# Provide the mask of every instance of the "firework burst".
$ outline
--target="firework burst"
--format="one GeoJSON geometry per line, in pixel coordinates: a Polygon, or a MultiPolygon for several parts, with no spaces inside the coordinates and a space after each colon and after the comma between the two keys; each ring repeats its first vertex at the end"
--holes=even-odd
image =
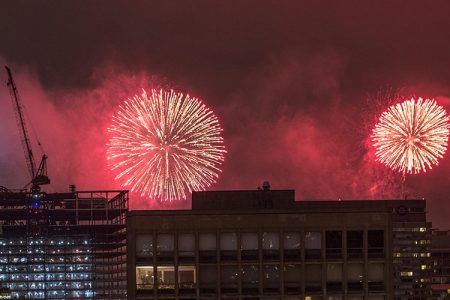
{"type": "Polygon", "coordinates": [[[372,132],[372,138],[373,144],[376,149],[376,154],[377,160],[394,170],[398,171],[404,174],[425,172],[433,166],[438,164],[439,160],[446,151],[449,133],[449,117],[444,108],[438,105],[434,100],[418,98],[416,101],[413,97],[412,99],[390,107],[381,116],[378,122],[372,132]]]}
{"type": "Polygon", "coordinates": [[[226,152],[221,135],[222,130],[216,116],[198,99],[172,91],[152,90],[148,94],[144,89],[142,94],[135,96],[124,103],[113,117],[112,124],[108,130],[112,135],[108,147],[108,157],[112,169],[120,171],[115,179],[121,179],[123,186],[131,187],[131,190],[160,201],[168,201],[186,199],[186,193],[195,190],[204,190],[216,181],[226,152]]]}

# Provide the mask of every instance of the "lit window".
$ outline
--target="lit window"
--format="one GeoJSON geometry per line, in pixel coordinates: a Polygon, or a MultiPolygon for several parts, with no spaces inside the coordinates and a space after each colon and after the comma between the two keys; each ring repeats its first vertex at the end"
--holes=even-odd
{"type": "Polygon", "coordinates": [[[137,267],[136,268],[136,285],[137,289],[149,289],[153,288],[154,281],[154,277],[153,266],[139,266],[137,267]]]}
{"type": "Polygon", "coordinates": [[[409,277],[413,276],[413,272],[411,271],[403,271],[405,272],[400,272],[401,277],[402,276],[406,276],[409,277]]]}
{"type": "Polygon", "coordinates": [[[426,228],[422,227],[420,227],[419,230],[421,232],[426,232],[426,228]]]}
{"type": "Polygon", "coordinates": [[[158,266],[157,271],[158,290],[159,289],[174,289],[175,287],[175,274],[174,267],[172,266],[158,266]]]}
{"type": "Polygon", "coordinates": [[[425,265],[421,265],[421,270],[426,270],[427,268],[427,266],[425,265]]]}

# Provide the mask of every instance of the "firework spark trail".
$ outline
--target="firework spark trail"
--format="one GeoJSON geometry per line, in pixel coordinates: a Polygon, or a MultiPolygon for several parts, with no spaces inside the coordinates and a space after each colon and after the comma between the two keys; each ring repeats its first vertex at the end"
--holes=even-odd
{"type": "Polygon", "coordinates": [[[438,105],[434,100],[418,98],[418,100],[413,99],[392,106],[382,114],[372,133],[372,140],[376,149],[376,154],[377,160],[394,170],[396,170],[404,174],[408,173],[415,174],[426,171],[439,163],[439,159],[443,157],[447,147],[449,132],[449,117],[444,108],[438,105]]]}
{"type": "Polygon", "coordinates": [[[113,136],[110,140],[108,147],[108,158],[111,164],[111,169],[120,171],[115,178],[124,180],[122,185],[130,187],[132,191],[138,192],[143,196],[147,196],[163,201],[186,199],[186,191],[204,190],[217,180],[220,171],[219,166],[223,162],[226,151],[220,134],[222,130],[216,116],[199,99],[171,91],[151,90],[149,95],[144,89],[141,95],[137,95],[125,102],[113,117],[112,125],[108,130],[113,136]]]}

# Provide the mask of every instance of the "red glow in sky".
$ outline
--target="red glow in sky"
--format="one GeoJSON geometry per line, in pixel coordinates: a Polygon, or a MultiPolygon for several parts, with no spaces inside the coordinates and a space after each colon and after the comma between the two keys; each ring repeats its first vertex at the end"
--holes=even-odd
{"type": "MultiPolygon", "coordinates": [[[[64,191],[74,182],[80,189],[103,188],[121,188],[108,166],[106,152],[111,117],[122,100],[131,97],[142,87],[186,91],[205,100],[221,121],[222,135],[227,144],[227,157],[214,189],[254,189],[268,179],[273,188],[295,188],[299,199],[360,199],[399,198],[397,173],[375,162],[370,148],[365,144],[372,133],[362,128],[375,113],[365,105],[366,97],[387,86],[402,89],[404,95],[418,95],[435,100],[448,111],[450,107],[450,61],[450,41],[448,37],[450,2],[402,1],[295,1],[288,2],[266,1],[145,1],[132,3],[100,0],[83,4],[64,1],[51,3],[4,1],[0,3],[0,65],[8,64],[12,69],[30,118],[49,157],[48,164],[53,190],[64,191]]],[[[9,96],[5,87],[0,89],[0,185],[23,187],[27,173],[9,96]]],[[[450,162],[449,155],[444,155],[432,171],[408,178],[409,198],[428,198],[427,209],[435,226],[449,227],[450,204],[448,194],[450,162]]],[[[148,204],[133,196],[131,207],[146,208],[148,204]]],[[[0,73],[1,83],[7,79],[0,73]]]]}

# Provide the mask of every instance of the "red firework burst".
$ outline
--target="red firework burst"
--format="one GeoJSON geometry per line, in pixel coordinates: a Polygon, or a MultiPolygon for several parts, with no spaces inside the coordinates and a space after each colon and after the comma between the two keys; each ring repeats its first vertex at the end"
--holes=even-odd
{"type": "Polygon", "coordinates": [[[373,130],[372,137],[373,144],[376,149],[376,154],[377,160],[389,167],[402,173],[413,173],[415,174],[426,171],[439,163],[439,159],[443,157],[447,147],[449,132],[449,117],[444,108],[438,105],[434,100],[418,98],[416,101],[413,97],[412,99],[390,107],[381,115],[378,123],[373,130]]]}
{"type": "Polygon", "coordinates": [[[116,178],[124,180],[122,184],[143,195],[162,201],[169,201],[181,199],[186,199],[186,192],[205,189],[215,182],[220,171],[219,166],[223,162],[226,151],[220,134],[222,130],[216,116],[199,99],[171,91],[151,90],[149,94],[144,90],[141,95],[137,95],[125,102],[114,117],[109,132],[113,134],[108,146],[108,156],[112,169],[120,171],[116,178]]]}

